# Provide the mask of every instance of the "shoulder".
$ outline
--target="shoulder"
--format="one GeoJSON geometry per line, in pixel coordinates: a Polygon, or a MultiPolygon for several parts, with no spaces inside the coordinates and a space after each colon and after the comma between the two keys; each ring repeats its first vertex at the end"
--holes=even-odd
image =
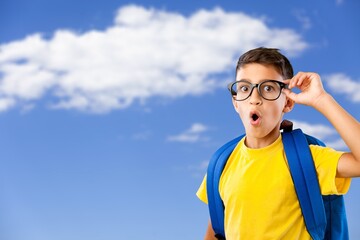
{"type": "Polygon", "coordinates": [[[310,144],[309,147],[311,152],[313,156],[313,158],[320,158],[318,157],[325,158],[329,158],[333,159],[334,158],[338,160],[340,157],[344,152],[340,151],[338,151],[330,147],[324,146],[314,145],[310,144]]]}
{"type": "Polygon", "coordinates": [[[318,175],[319,183],[321,187],[322,194],[345,194],[348,190],[350,185],[351,179],[343,177],[339,175],[339,170],[344,168],[341,160],[345,154],[343,152],[334,150],[333,148],[314,145],[310,145],[310,147],[313,157],[314,162],[316,169],[318,175]]]}
{"type": "Polygon", "coordinates": [[[313,157],[313,159],[317,168],[322,166],[333,167],[337,167],[338,162],[340,158],[343,154],[345,152],[337,151],[330,147],[326,147],[315,145],[309,145],[311,153],[313,157]]]}

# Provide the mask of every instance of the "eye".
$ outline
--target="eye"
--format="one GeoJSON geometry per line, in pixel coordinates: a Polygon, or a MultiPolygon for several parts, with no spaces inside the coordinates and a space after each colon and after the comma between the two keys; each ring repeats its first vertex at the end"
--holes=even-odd
{"type": "Polygon", "coordinates": [[[241,86],[240,85],[239,90],[242,92],[247,92],[249,89],[249,87],[245,85],[241,86]]]}
{"type": "Polygon", "coordinates": [[[239,82],[237,85],[237,92],[240,93],[246,93],[250,91],[251,89],[251,85],[247,84],[249,83],[243,82],[239,82]]]}
{"type": "Polygon", "coordinates": [[[280,90],[280,85],[278,83],[270,81],[266,81],[262,83],[261,82],[260,90],[264,93],[271,93],[276,92],[280,90]]]}
{"type": "Polygon", "coordinates": [[[267,92],[271,92],[274,91],[275,87],[274,89],[274,86],[270,85],[264,85],[263,87],[263,91],[267,92]]]}

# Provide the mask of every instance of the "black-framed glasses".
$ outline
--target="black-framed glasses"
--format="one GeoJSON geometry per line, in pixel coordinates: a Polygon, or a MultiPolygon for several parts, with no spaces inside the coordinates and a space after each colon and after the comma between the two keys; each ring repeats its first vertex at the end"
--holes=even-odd
{"type": "Polygon", "coordinates": [[[254,88],[257,88],[259,95],[263,98],[270,101],[274,101],[274,100],[278,99],[281,94],[282,89],[288,87],[288,85],[282,82],[275,80],[267,80],[260,82],[262,83],[253,84],[245,80],[240,80],[231,83],[227,86],[234,100],[239,101],[243,101],[247,99],[251,96],[252,93],[254,88]]]}

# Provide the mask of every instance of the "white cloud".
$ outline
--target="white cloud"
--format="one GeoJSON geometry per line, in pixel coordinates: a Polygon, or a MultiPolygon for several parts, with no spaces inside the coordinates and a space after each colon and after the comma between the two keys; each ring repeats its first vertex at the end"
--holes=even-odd
{"type": "Polygon", "coordinates": [[[337,139],[337,140],[326,142],[326,145],[337,150],[345,151],[349,151],[349,149],[345,143],[342,139],[337,139]]]}
{"type": "Polygon", "coordinates": [[[135,101],[145,102],[152,96],[176,98],[188,95],[200,95],[213,90],[222,85],[220,81],[211,76],[231,70],[238,53],[259,46],[277,47],[290,55],[300,54],[308,45],[294,29],[269,28],[263,18],[256,18],[240,12],[226,12],[219,8],[212,10],[200,10],[189,16],[156,9],[147,9],[133,4],[119,9],[112,25],[103,31],[93,30],[82,33],[59,29],[48,39],[37,33],[30,35],[23,39],[0,45],[0,110],[4,111],[17,105],[25,104],[29,101],[33,103],[47,96],[51,98],[51,108],[75,109],[92,112],[104,112],[128,107],[135,101]]]}
{"type": "Polygon", "coordinates": [[[333,92],[342,94],[346,94],[351,101],[356,103],[360,103],[360,80],[356,80],[352,79],[348,76],[342,73],[335,73],[324,77],[324,80],[326,84],[333,92]]]}
{"type": "Polygon", "coordinates": [[[0,98],[0,111],[2,111],[6,110],[11,107],[15,105],[15,100],[11,98],[0,98]]]}
{"type": "Polygon", "coordinates": [[[348,148],[345,143],[339,136],[335,129],[332,127],[320,124],[314,124],[301,121],[293,120],[292,119],[294,129],[299,128],[305,133],[309,135],[313,136],[319,139],[325,143],[327,147],[328,146],[337,150],[344,151],[348,151],[348,148]]]}
{"type": "Polygon", "coordinates": [[[303,121],[291,120],[293,123],[293,127],[294,129],[299,128],[305,133],[313,136],[320,139],[324,139],[333,135],[336,134],[336,130],[334,128],[324,125],[320,124],[316,124],[304,122],[303,121]]]}
{"type": "Polygon", "coordinates": [[[196,142],[209,140],[207,138],[203,136],[203,133],[207,131],[208,129],[208,127],[200,123],[194,123],[191,127],[182,133],[178,134],[179,135],[169,136],[167,139],[168,141],[185,142],[193,143],[196,142]]]}

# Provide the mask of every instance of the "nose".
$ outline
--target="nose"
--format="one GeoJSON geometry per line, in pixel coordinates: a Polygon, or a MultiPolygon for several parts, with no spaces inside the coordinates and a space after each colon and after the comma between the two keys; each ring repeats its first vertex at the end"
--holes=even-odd
{"type": "Polygon", "coordinates": [[[260,105],[262,102],[262,98],[257,87],[255,87],[252,92],[250,96],[250,104],[255,105],[260,105]]]}

